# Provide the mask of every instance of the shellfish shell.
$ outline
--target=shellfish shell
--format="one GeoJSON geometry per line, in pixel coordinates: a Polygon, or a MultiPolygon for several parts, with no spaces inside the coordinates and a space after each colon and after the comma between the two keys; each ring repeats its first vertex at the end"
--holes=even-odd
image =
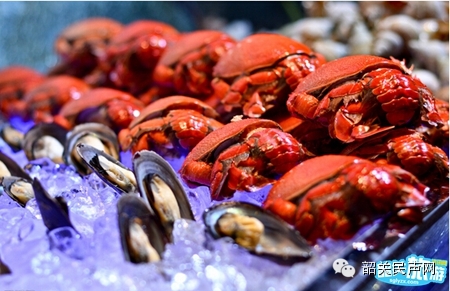
{"type": "Polygon", "coordinates": [[[81,143],[78,143],[76,147],[79,154],[89,168],[103,180],[108,185],[121,194],[137,194],[136,180],[133,172],[116,159],[102,151],[92,146],[81,143]]]}
{"type": "Polygon", "coordinates": [[[191,220],[195,220],[187,195],[176,173],[173,169],[170,164],[154,151],[143,150],[136,153],[133,158],[133,166],[139,191],[141,195],[151,208],[158,215],[163,228],[166,232],[168,239],[172,242],[172,236],[173,224],[175,220],[181,218],[191,220]]]}
{"type": "Polygon", "coordinates": [[[121,243],[124,254],[126,260],[135,263],[144,263],[157,261],[160,259],[165,248],[165,240],[156,217],[147,204],[142,198],[134,195],[123,195],[119,200],[117,204],[118,214],[118,220],[121,239],[121,243]]]}
{"type": "Polygon", "coordinates": [[[38,179],[34,178],[32,184],[35,196],[36,202],[40,211],[43,221],[49,232],[50,231],[58,228],[65,227],[69,227],[75,229],[72,224],[69,217],[69,213],[67,204],[63,197],[58,197],[52,198],[48,193],[43,187],[38,179]]]}
{"type": "Polygon", "coordinates": [[[120,151],[116,133],[108,127],[100,123],[86,123],[75,126],[67,135],[67,138],[64,147],[63,156],[65,163],[74,166],[80,174],[85,175],[90,173],[89,167],[84,163],[78,155],[76,148],[77,144],[82,143],[88,144],[95,147],[100,150],[104,151],[115,159],[120,160],[120,151]]]}
{"type": "MultiPolygon", "coordinates": [[[[312,255],[312,250],[306,241],[298,232],[294,230],[285,222],[262,208],[252,204],[241,202],[223,202],[212,207],[206,210],[203,215],[203,219],[207,230],[213,238],[217,239],[230,235],[225,235],[218,226],[219,221],[226,216],[233,215],[238,219],[243,218],[247,223],[251,218],[258,228],[261,223],[263,226],[263,230],[259,232],[260,236],[252,246],[247,245],[243,246],[250,251],[259,255],[279,258],[286,260],[303,261],[309,259],[312,255]]],[[[233,222],[236,226],[240,222],[233,222]]],[[[239,230],[234,232],[235,234],[241,229],[239,226],[239,230]]],[[[236,238],[232,238],[234,239],[236,243],[236,238]]]]}
{"type": "Polygon", "coordinates": [[[13,176],[7,176],[5,177],[0,177],[0,184],[3,188],[3,189],[12,199],[18,203],[24,208],[29,200],[35,197],[31,182],[31,180],[13,176]]]}
{"type": "Polygon", "coordinates": [[[63,163],[63,151],[66,139],[67,131],[65,128],[56,123],[39,123],[34,126],[28,131],[25,134],[23,141],[22,147],[27,157],[30,161],[33,160],[46,157],[51,159],[54,163],[63,163]]]}

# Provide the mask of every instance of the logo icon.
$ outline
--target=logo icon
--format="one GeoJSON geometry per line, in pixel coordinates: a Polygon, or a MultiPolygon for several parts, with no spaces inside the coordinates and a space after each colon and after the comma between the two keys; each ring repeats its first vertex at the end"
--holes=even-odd
{"type": "Polygon", "coordinates": [[[335,274],[340,273],[344,276],[347,277],[352,277],[355,275],[356,271],[354,267],[350,265],[349,264],[347,260],[340,258],[338,259],[336,259],[333,263],[333,269],[335,270],[335,274]]]}
{"type": "Polygon", "coordinates": [[[374,275],[377,280],[394,285],[407,286],[419,286],[426,285],[430,283],[443,283],[446,277],[447,269],[447,260],[430,259],[412,254],[405,259],[397,260],[389,260],[376,262],[363,262],[362,269],[363,275],[374,275]]]}
{"type": "Polygon", "coordinates": [[[355,275],[356,271],[354,267],[350,265],[346,265],[342,268],[341,272],[343,276],[348,277],[353,277],[355,275]]]}

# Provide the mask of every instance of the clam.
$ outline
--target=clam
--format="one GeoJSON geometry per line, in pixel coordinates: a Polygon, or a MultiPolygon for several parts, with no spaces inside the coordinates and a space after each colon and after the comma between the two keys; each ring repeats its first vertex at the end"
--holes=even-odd
{"type": "Polygon", "coordinates": [[[169,241],[172,241],[172,231],[175,220],[182,219],[194,220],[195,219],[186,193],[176,173],[170,165],[170,164],[154,151],[144,150],[135,153],[133,159],[133,166],[139,191],[142,197],[148,204],[153,212],[156,213],[169,241]]]}
{"type": "Polygon", "coordinates": [[[166,243],[156,216],[147,203],[140,197],[133,195],[123,195],[119,200],[117,205],[118,211],[118,220],[122,247],[126,261],[136,263],[144,263],[160,261],[166,243]]]}
{"type": "Polygon", "coordinates": [[[63,155],[64,145],[66,140],[67,130],[63,127],[55,123],[39,123],[34,126],[28,131],[25,134],[22,146],[26,156],[30,161],[33,160],[46,157],[57,163],[63,163],[63,155]]]}
{"type": "Polygon", "coordinates": [[[0,184],[3,188],[3,189],[9,196],[23,207],[25,207],[26,203],[31,199],[34,198],[34,193],[32,185],[30,180],[19,177],[13,176],[5,176],[0,178],[0,184]]]}
{"type": "Polygon", "coordinates": [[[33,189],[35,196],[36,202],[40,211],[41,216],[44,223],[48,230],[49,231],[62,227],[69,227],[74,229],[69,217],[68,207],[66,202],[63,197],[58,197],[52,198],[48,193],[43,187],[38,179],[34,178],[32,184],[33,189]]]}
{"type": "Polygon", "coordinates": [[[88,166],[83,161],[76,150],[76,146],[80,143],[92,146],[104,152],[117,160],[120,160],[120,151],[116,133],[111,129],[103,124],[97,123],[85,123],[76,126],[67,134],[67,138],[64,146],[63,157],[66,164],[74,166],[80,174],[85,175],[89,174],[91,172],[88,166]]]}
{"type": "Polygon", "coordinates": [[[203,219],[208,233],[215,239],[226,237],[232,238],[237,244],[253,253],[271,258],[278,259],[285,261],[304,261],[308,259],[312,256],[312,251],[305,239],[285,222],[262,208],[252,204],[241,202],[222,202],[206,210],[203,215],[203,219]]]}
{"type": "Polygon", "coordinates": [[[136,180],[134,173],[119,161],[113,157],[105,153],[105,152],[94,147],[83,143],[76,144],[76,148],[78,153],[87,166],[103,180],[107,184],[121,194],[128,193],[133,194],[137,193],[136,180]]]}

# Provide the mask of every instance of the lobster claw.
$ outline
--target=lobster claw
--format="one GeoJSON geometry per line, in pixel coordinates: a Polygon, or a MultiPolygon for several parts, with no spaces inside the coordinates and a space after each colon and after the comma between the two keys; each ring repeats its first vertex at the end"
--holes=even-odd
{"type": "Polygon", "coordinates": [[[335,116],[333,132],[332,136],[334,136],[345,143],[349,143],[358,140],[364,139],[377,134],[383,132],[393,129],[396,126],[385,126],[381,127],[377,124],[367,125],[359,125],[355,126],[355,122],[354,122],[349,118],[340,110],[338,110],[335,116]]]}
{"type": "MultiPolygon", "coordinates": [[[[400,201],[395,204],[396,209],[397,208],[401,208],[420,207],[428,206],[431,202],[419,191],[411,185],[404,184],[401,188],[402,193],[403,192],[408,193],[408,195],[405,195],[403,201],[400,201]]],[[[425,193],[429,191],[429,187],[426,187],[425,192],[424,190],[425,193]]]]}

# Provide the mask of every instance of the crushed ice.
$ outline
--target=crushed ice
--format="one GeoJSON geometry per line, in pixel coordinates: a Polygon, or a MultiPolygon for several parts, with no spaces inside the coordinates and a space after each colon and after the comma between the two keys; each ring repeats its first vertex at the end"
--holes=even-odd
{"type": "MultiPolygon", "coordinates": [[[[116,202],[120,197],[94,174],[83,177],[79,176],[73,167],[54,163],[47,158],[28,162],[21,152],[13,153],[6,144],[0,140],[0,150],[14,158],[18,163],[26,168],[31,177],[37,177],[51,196],[62,196],[68,203],[70,217],[75,229],[61,228],[48,232],[42,221],[35,199],[31,199],[24,209],[0,190],[0,258],[10,268],[12,273],[0,276],[0,289],[9,290],[99,290],[209,290],[298,290],[310,283],[319,270],[328,268],[331,264],[333,257],[328,254],[327,260],[322,259],[327,251],[305,263],[299,263],[292,266],[285,266],[249,253],[226,238],[214,241],[206,235],[201,218],[204,210],[217,202],[211,201],[207,187],[189,188],[184,184],[197,221],[178,220],[174,227],[174,243],[167,245],[162,261],[157,263],[135,265],[124,260],[121,247],[118,228],[116,202]]],[[[266,187],[254,193],[237,192],[231,200],[244,201],[259,205],[265,198],[271,187],[266,187]]],[[[131,154],[122,152],[122,162],[131,169],[131,154]]],[[[171,165],[177,170],[181,164],[179,160],[170,160],[171,165]]]]}

